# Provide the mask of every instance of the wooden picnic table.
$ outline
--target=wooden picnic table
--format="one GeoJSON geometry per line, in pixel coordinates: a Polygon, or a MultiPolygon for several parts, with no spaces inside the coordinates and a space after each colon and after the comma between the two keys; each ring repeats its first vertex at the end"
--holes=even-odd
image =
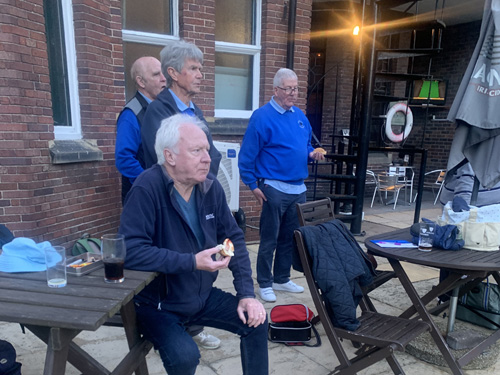
{"type": "MultiPolygon", "coordinates": [[[[500,337],[500,330],[495,331],[488,337],[464,354],[459,358],[454,358],[446,341],[440,331],[436,326],[430,314],[442,310],[448,306],[449,302],[444,303],[428,311],[426,307],[430,302],[435,300],[439,296],[453,290],[460,290],[461,295],[466,293],[483,280],[491,275],[495,278],[496,282],[500,284],[500,251],[485,252],[462,249],[457,251],[445,250],[433,247],[431,252],[420,251],[416,248],[382,248],[371,241],[378,240],[406,240],[412,242],[409,227],[370,237],[365,240],[365,246],[371,254],[387,258],[410,299],[413,305],[399,316],[410,319],[414,314],[431,325],[431,336],[436,344],[454,375],[463,375],[462,367],[479,355],[489,346],[495,343],[500,337]],[[416,290],[401,264],[402,261],[449,271],[449,275],[423,296],[419,296],[416,290]]],[[[455,302],[458,297],[454,297],[455,302]]]]}
{"type": "Polygon", "coordinates": [[[156,277],[156,273],[125,270],[125,282],[117,284],[104,283],[104,272],[102,268],[82,276],[68,275],[67,287],[60,288],[48,288],[45,271],[29,273],[0,273],[0,321],[19,323],[26,327],[47,344],[47,350],[44,371],[44,375],[64,375],[67,360],[84,374],[131,374],[135,371],[137,375],[148,375],[145,357],[153,345],[140,336],[137,328],[133,297],[156,277]],[[104,324],[123,326],[130,350],[113,372],[108,370],[95,359],[75,344],[73,340],[82,330],[95,331],[104,324]]]}

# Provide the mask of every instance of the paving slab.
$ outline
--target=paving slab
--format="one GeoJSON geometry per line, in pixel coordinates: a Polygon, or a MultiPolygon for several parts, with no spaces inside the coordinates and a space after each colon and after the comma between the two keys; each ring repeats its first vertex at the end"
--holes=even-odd
{"type": "MultiPolygon", "coordinates": [[[[318,324],[318,329],[323,341],[322,346],[317,348],[299,347],[288,347],[281,344],[269,343],[270,365],[270,375],[283,375],[304,374],[311,375],[326,375],[339,364],[324,332],[322,325],[318,324]]],[[[228,332],[210,328],[205,328],[208,333],[216,335],[222,340],[221,347],[216,350],[201,349],[201,361],[196,375],[230,375],[241,374],[241,367],[238,337],[228,332]]],[[[45,357],[45,345],[30,332],[22,333],[18,324],[4,323],[0,322],[0,338],[9,340],[17,350],[19,362],[23,364],[22,375],[38,375],[42,374],[45,357]]],[[[369,207],[371,198],[365,206],[365,220],[362,225],[365,236],[356,236],[362,247],[365,237],[390,231],[397,228],[410,226],[413,222],[414,206],[398,204],[395,211],[390,207],[375,203],[373,208],[369,207]]],[[[107,368],[114,368],[119,357],[127,350],[123,329],[103,327],[95,332],[83,332],[75,339],[84,349],[96,355],[107,368]]],[[[370,294],[378,311],[392,315],[398,315],[410,302],[403,289],[397,280],[392,280],[370,294]]],[[[425,362],[408,353],[395,353],[407,375],[451,375],[450,369],[425,362]]],[[[275,303],[264,303],[267,313],[277,304],[304,303],[315,310],[304,276],[296,271],[292,271],[292,280],[306,289],[304,293],[296,294],[276,292],[277,299],[275,303]]],[[[423,293],[437,283],[437,270],[411,265],[403,264],[419,293],[423,293]]],[[[434,206],[432,197],[425,195],[420,217],[435,218],[441,213],[441,206],[434,206]]],[[[485,369],[463,371],[467,375],[483,375],[500,374],[500,362],[497,354],[485,369]]],[[[151,375],[165,374],[160,357],[152,351],[147,357],[149,371],[151,375]]],[[[391,373],[386,362],[380,362],[358,374],[363,375],[386,375],[391,373]]],[[[232,277],[229,271],[220,271],[216,286],[233,292],[232,277]]],[[[258,243],[252,243],[248,245],[254,278],[258,243]]],[[[390,269],[386,259],[378,258],[379,269],[390,269]]],[[[71,375],[80,375],[74,367],[68,364],[66,374],[71,375]]],[[[344,342],[345,349],[351,355],[355,350],[349,342],[344,342]]],[[[256,291],[258,287],[254,279],[256,291]]]]}

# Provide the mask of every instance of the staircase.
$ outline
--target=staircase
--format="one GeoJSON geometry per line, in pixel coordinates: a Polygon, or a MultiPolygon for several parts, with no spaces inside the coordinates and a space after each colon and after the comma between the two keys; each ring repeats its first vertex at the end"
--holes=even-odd
{"type": "MultiPolygon", "coordinates": [[[[401,151],[405,141],[400,144],[391,143],[380,137],[380,130],[384,123],[389,105],[395,102],[409,103],[408,107],[417,106],[429,108],[431,100],[430,94],[417,104],[412,104],[416,82],[427,82],[434,79],[430,74],[433,56],[441,51],[441,40],[445,24],[437,19],[423,19],[418,17],[418,0],[378,0],[366,13],[371,11],[374,21],[365,24],[375,23],[376,42],[372,45],[364,47],[360,58],[366,68],[356,71],[354,79],[354,89],[349,134],[332,134],[331,152],[327,154],[325,163],[313,163],[310,170],[310,177],[308,181],[308,200],[315,200],[328,197],[334,202],[334,210],[336,217],[351,224],[351,231],[355,234],[361,234],[361,225],[366,173],[369,147],[380,149],[389,146],[388,150],[401,151]],[[406,6],[404,12],[394,10],[406,6]],[[374,61],[369,61],[372,50],[374,61]]],[[[403,133],[408,123],[406,114],[402,114],[402,120],[391,127],[396,134],[403,133]]],[[[425,119],[429,117],[426,112],[425,119]]]]}

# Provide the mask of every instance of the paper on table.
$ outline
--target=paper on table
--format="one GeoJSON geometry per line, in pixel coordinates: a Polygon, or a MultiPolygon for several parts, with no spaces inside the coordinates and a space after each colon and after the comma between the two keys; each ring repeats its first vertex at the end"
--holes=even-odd
{"type": "Polygon", "coordinates": [[[379,246],[383,248],[418,248],[418,246],[408,241],[404,240],[374,240],[370,241],[372,242],[379,246]]]}

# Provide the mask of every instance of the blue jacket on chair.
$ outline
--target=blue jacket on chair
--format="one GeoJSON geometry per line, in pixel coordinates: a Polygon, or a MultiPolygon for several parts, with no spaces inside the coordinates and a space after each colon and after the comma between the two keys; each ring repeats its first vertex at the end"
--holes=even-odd
{"type": "Polygon", "coordinates": [[[332,322],[334,326],[354,331],[361,325],[356,317],[356,308],[362,297],[361,287],[372,284],[375,272],[370,262],[351,233],[340,220],[336,219],[323,224],[312,226],[307,226],[299,228],[304,238],[305,243],[312,260],[312,271],[315,279],[325,298],[332,322]]]}

